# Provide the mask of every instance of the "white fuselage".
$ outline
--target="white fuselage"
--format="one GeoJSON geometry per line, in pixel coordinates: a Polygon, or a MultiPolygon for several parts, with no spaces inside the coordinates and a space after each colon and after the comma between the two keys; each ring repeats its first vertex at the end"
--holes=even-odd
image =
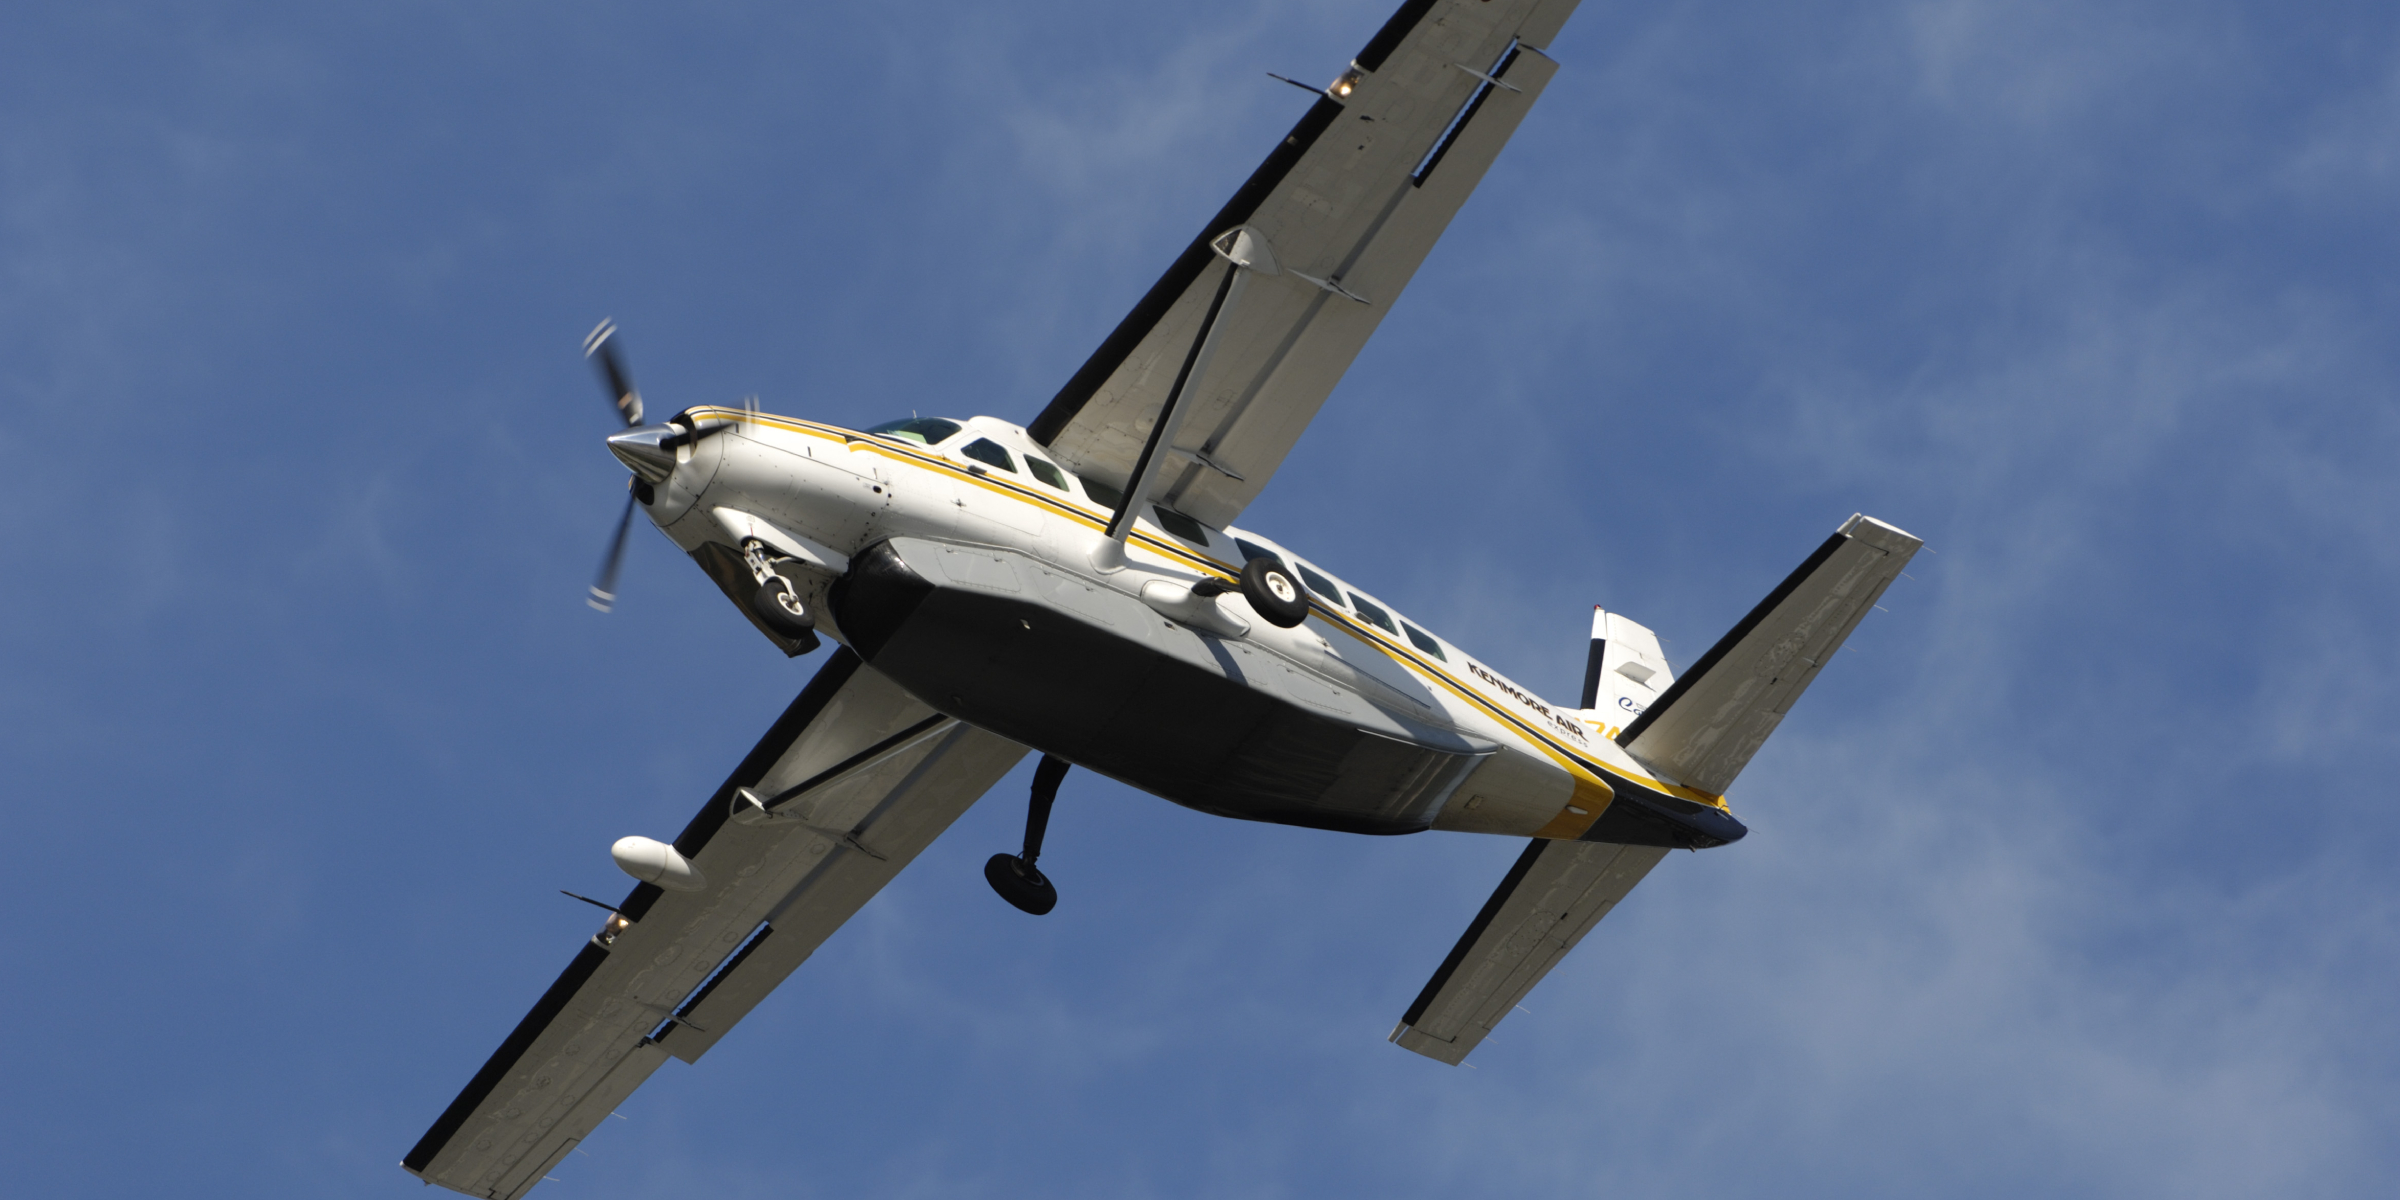
{"type": "MultiPolygon", "coordinates": [[[[1583,838],[1616,793],[1631,789],[1723,810],[1723,799],[1680,787],[1637,762],[1612,740],[1611,714],[1550,704],[1270,538],[1234,529],[1216,529],[1144,508],[1119,561],[1104,546],[1112,509],[1088,495],[1084,481],[1049,468],[1048,454],[1017,426],[985,416],[957,422],[964,430],[933,445],[787,418],[703,408],[685,414],[693,422],[740,420],[742,425],[677,450],[677,466],[647,507],[654,522],[688,553],[725,557],[750,537],[776,550],[824,632],[860,650],[831,590],[855,557],[884,542],[883,558],[966,598],[992,601],[985,624],[1005,610],[1010,629],[1072,624],[1083,648],[1099,633],[1177,670],[1228,679],[1295,712],[1427,753],[1408,782],[1419,808],[1368,823],[1330,818],[1325,827],[1389,833],[1433,828],[1552,838],[1583,838]],[[1236,590],[1208,599],[1188,590],[1203,579],[1233,581],[1250,554],[1239,543],[1276,555],[1303,574],[1312,594],[1311,617],[1297,628],[1281,628],[1260,618],[1236,590]],[[980,439],[1006,449],[1006,467],[964,455],[980,439]]],[[[1095,762],[1067,732],[1048,738],[1038,716],[998,701],[983,702],[922,661],[899,679],[931,706],[1199,808],[1318,825],[1288,808],[1265,814],[1163,791],[1139,764],[1095,762]]],[[[1070,675],[1094,656],[1087,651],[1053,650],[1063,656],[1032,673],[1070,675]]],[[[986,669],[981,662],[958,662],[959,680],[986,669]]],[[[1025,659],[1005,669],[1025,675],[1025,659]]]]}

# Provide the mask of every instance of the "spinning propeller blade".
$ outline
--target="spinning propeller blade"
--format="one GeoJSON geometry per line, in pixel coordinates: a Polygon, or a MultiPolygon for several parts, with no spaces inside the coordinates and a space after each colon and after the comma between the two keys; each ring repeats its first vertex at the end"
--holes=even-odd
{"type": "Polygon", "coordinates": [[[643,409],[641,399],[611,340],[617,329],[612,319],[605,319],[585,338],[584,347],[586,357],[595,360],[626,428],[642,425],[643,409]]]}
{"type": "MultiPolygon", "coordinates": [[[[727,420],[704,426],[687,417],[677,417],[672,424],[682,426],[678,431],[661,437],[656,429],[622,433],[611,437],[611,448],[637,473],[627,502],[596,583],[591,588],[587,603],[600,612],[612,611],[616,585],[636,505],[652,500],[652,481],[662,481],[672,469],[675,451],[735,427],[742,422],[727,420]]],[[[618,330],[612,319],[603,319],[584,340],[584,354],[596,364],[628,431],[637,430],[643,423],[643,405],[612,339],[618,330]]]]}
{"type": "Polygon", "coordinates": [[[618,576],[638,496],[630,494],[597,581],[591,588],[587,603],[598,611],[607,612],[612,610],[618,576]]]}

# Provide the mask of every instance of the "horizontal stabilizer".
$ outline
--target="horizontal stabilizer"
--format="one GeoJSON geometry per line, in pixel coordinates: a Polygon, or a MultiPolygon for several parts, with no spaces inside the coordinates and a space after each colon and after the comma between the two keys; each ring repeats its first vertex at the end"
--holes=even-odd
{"type": "Polygon", "coordinates": [[[1393,1031],[1390,1040],[1414,1052],[1454,1065],[1461,1063],[1491,1030],[1667,853],[1666,848],[1534,839],[1393,1031]]]}
{"type": "Polygon", "coordinates": [[[1922,540],[1873,518],[1856,514],[1619,734],[1617,741],[1637,759],[1688,787],[1721,796],[1803,691],[1922,544],[1922,540]]]}

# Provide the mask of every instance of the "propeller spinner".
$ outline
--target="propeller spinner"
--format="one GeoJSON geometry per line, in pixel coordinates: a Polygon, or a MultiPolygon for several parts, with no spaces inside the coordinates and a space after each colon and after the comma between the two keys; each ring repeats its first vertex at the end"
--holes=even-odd
{"type": "Polygon", "coordinates": [[[612,452],[634,472],[627,501],[596,582],[592,585],[587,603],[599,612],[611,611],[616,596],[615,589],[636,505],[651,501],[654,485],[663,483],[674,468],[677,450],[735,426],[733,421],[702,427],[682,416],[663,426],[643,426],[643,402],[612,340],[618,331],[612,319],[605,319],[584,339],[584,355],[594,362],[624,423],[624,430],[608,438],[612,452]]]}

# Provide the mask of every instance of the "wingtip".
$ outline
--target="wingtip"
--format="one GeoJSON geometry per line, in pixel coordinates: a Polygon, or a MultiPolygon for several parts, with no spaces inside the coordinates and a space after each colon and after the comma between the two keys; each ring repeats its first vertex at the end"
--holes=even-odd
{"type": "Polygon", "coordinates": [[[1923,544],[1923,540],[1889,523],[1862,513],[1856,513],[1839,528],[1839,533],[1891,553],[1911,553],[1923,544]]]}

